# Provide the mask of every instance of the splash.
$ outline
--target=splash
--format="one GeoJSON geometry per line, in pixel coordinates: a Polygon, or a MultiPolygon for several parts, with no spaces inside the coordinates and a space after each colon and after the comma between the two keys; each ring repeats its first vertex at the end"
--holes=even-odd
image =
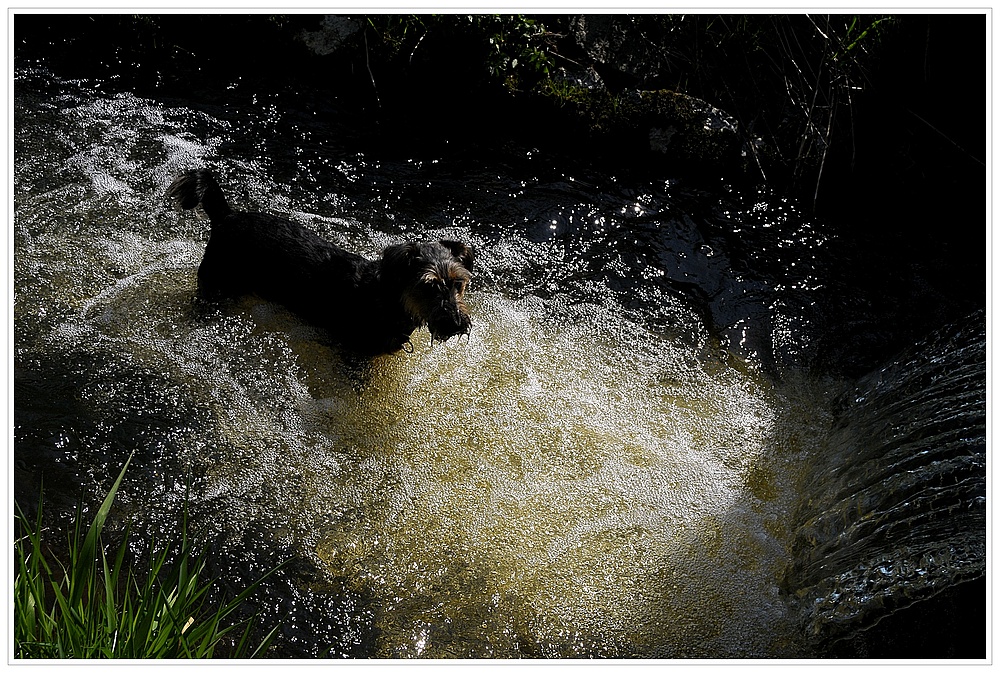
{"type": "MultiPolygon", "coordinates": [[[[17,366],[67,384],[52,401],[45,386],[29,402],[38,408],[72,402],[75,416],[53,411],[54,450],[97,483],[134,446],[145,469],[119,499],[151,534],[189,497],[192,531],[215,540],[250,578],[261,544],[291,551],[356,598],[329,607],[337,621],[377,633],[362,655],[414,657],[616,656],[687,657],[787,656],[799,650],[777,582],[790,557],[789,512],[801,496],[795,489],[826,425],[827,382],[789,376],[774,385],[751,364],[712,344],[689,305],[654,282],[658,266],[636,278],[629,263],[602,258],[604,237],[579,249],[447,206],[455,215],[440,230],[402,220],[379,229],[359,220],[296,212],[285,187],[253,158],[279,118],[239,128],[211,115],[122,95],[107,100],[81,86],[63,107],[19,126],[19,146],[52,142],[51,152],[19,153],[15,202],[17,366]],[[415,353],[388,356],[358,367],[288,312],[251,298],[205,313],[192,299],[206,224],[171,211],[161,195],[173,172],[215,154],[224,143],[241,157],[226,161],[243,186],[233,197],[289,214],[342,244],[370,256],[395,237],[446,235],[475,242],[482,250],[479,284],[469,296],[476,323],[468,339],[431,346],[426,331],[414,334],[415,353]]],[[[359,652],[319,628],[326,614],[305,617],[294,611],[289,618],[311,635],[310,652],[359,652]]],[[[540,192],[538,212],[561,212],[575,201],[575,191],[540,192]]],[[[602,231],[615,215],[588,205],[579,216],[602,231]]],[[[677,232],[649,224],[647,235],[659,239],[677,232]]]]}

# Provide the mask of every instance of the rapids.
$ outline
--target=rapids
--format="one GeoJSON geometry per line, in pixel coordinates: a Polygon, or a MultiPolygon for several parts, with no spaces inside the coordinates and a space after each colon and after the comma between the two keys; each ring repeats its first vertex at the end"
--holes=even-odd
{"type": "Polygon", "coordinates": [[[286,110],[269,99],[217,107],[103,91],[97,82],[58,79],[42,70],[25,70],[15,86],[14,287],[17,490],[27,494],[44,466],[46,487],[96,500],[133,449],[138,454],[120,495],[116,517],[147,537],[167,537],[187,502],[192,533],[225,559],[214,561],[234,585],[245,584],[280,557],[295,557],[307,569],[287,576],[264,615],[285,619],[279,650],[289,656],[468,657],[790,657],[810,654],[799,621],[779,589],[796,543],[797,521],[815,464],[829,447],[833,400],[849,383],[786,366],[809,349],[825,232],[785,202],[762,193],[735,200],[722,184],[715,195],[668,181],[647,182],[562,168],[535,149],[491,161],[426,157],[395,160],[365,155],[312,113],[286,110]],[[201,165],[215,167],[234,207],[266,210],[301,221],[338,244],[368,256],[405,237],[453,237],[476,245],[478,269],[468,296],[475,323],[469,338],[431,346],[426,331],[414,333],[415,350],[357,363],[281,308],[250,298],[208,311],[194,301],[196,269],[208,234],[206,221],[172,210],[162,193],[178,171],[201,165]],[[755,255],[794,262],[784,278],[762,278],[719,237],[703,233],[727,225],[754,240],[755,255]],[[713,327],[691,296],[708,299],[713,327]]]}

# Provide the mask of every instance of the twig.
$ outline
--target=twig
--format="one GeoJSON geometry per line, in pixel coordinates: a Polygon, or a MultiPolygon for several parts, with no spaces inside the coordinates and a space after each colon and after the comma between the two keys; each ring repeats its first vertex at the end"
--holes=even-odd
{"type": "Polygon", "coordinates": [[[911,109],[906,108],[907,111],[954,146],[960,151],[965,154],[974,161],[985,167],[985,163],[981,160],[972,154],[943,132],[938,129],[911,109]]]}
{"type": "Polygon", "coordinates": [[[413,58],[416,52],[425,37],[426,37],[427,33],[426,30],[423,35],[421,35],[410,54],[409,61],[412,65],[413,58]]]}
{"type": "Polygon", "coordinates": [[[368,71],[376,100],[377,105],[381,110],[381,104],[373,74],[370,67],[369,58],[369,53],[367,37],[367,32],[366,29],[363,33],[365,45],[366,67],[368,71]]]}

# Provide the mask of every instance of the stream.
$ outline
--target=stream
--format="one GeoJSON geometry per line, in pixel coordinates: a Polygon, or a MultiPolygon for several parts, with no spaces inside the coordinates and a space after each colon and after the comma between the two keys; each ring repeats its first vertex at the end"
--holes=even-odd
{"type": "MultiPolygon", "coordinates": [[[[788,598],[801,585],[828,596],[831,577],[854,564],[835,524],[818,524],[814,494],[828,492],[823,507],[851,509],[833,463],[856,452],[843,402],[858,382],[808,368],[827,323],[822,306],[840,241],[827,226],[771,193],[601,170],[529,147],[482,154],[445,146],[407,157],[367,151],[336,110],[239,90],[226,105],[116,92],[99,80],[67,80],[29,66],[15,73],[14,287],[15,491],[29,503],[43,484],[53,503],[98,502],[132,451],[136,454],[119,496],[113,518],[137,533],[136,550],[172,533],[186,507],[191,535],[209,550],[223,586],[243,587],[282,559],[296,561],[263,588],[262,620],[281,619],[278,657],[813,657],[817,611],[788,598]],[[250,297],[209,310],[195,301],[197,267],[209,233],[207,220],[173,209],[163,193],[177,173],[200,166],[213,168],[234,208],[271,212],[302,223],[344,248],[374,258],[385,246],[412,238],[453,238],[475,246],[477,268],[467,297],[474,325],[469,337],[433,344],[425,328],[413,334],[414,349],[358,363],[283,308],[250,297]],[[841,566],[820,569],[802,548],[819,543],[841,566]]],[[[980,352],[959,347],[971,370],[955,380],[967,416],[942,452],[972,456],[949,482],[974,531],[985,516],[980,484],[980,352]]],[[[962,557],[933,575],[942,584],[975,576],[985,565],[985,547],[973,541],[962,557]]],[[[878,614],[905,607],[920,579],[889,587],[878,614]]],[[[872,624],[860,581],[851,585],[851,620],[872,624]]],[[[948,536],[947,521],[933,520],[924,534],[938,541],[948,536]]],[[[900,459],[858,472],[892,473],[900,459]]],[[[916,557],[949,546],[942,542],[911,551],[916,557]]]]}

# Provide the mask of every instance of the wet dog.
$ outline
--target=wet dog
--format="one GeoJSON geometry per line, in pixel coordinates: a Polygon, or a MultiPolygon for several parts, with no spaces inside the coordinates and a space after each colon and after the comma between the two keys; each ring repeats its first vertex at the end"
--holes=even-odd
{"type": "Polygon", "coordinates": [[[198,272],[199,293],[208,299],[233,298],[250,294],[281,304],[327,332],[335,341],[360,354],[373,355],[396,351],[410,345],[410,334],[426,324],[433,340],[441,341],[470,332],[471,319],[463,298],[473,268],[474,250],[460,242],[449,240],[407,242],[387,247],[376,261],[339,248],[298,223],[264,213],[234,211],[227,203],[221,188],[208,170],[191,170],[176,179],[166,192],[182,209],[192,209],[200,204],[211,221],[211,233],[198,272]]]}

